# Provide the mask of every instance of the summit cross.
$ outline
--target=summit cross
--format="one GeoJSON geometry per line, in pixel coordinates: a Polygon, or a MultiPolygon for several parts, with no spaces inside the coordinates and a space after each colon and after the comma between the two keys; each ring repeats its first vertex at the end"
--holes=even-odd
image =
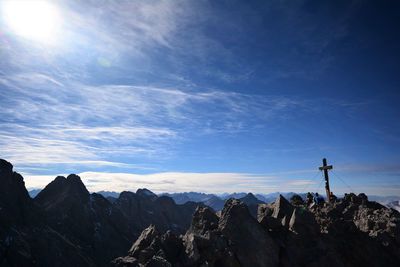
{"type": "Polygon", "coordinates": [[[333,168],[333,166],[331,165],[327,165],[327,162],[326,158],[323,158],[323,166],[319,167],[319,170],[324,171],[325,185],[326,192],[327,198],[327,202],[330,202],[330,197],[331,193],[329,183],[329,179],[328,170],[332,170],[333,168]]]}

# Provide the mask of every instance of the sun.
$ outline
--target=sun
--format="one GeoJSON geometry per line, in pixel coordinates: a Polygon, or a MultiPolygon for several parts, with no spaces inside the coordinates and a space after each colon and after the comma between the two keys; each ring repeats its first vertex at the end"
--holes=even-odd
{"type": "Polygon", "coordinates": [[[7,0],[2,3],[1,9],[4,22],[7,26],[10,32],[21,37],[47,44],[55,43],[57,38],[57,32],[59,31],[61,24],[61,20],[60,13],[56,6],[47,1],[37,0],[7,0]]]}

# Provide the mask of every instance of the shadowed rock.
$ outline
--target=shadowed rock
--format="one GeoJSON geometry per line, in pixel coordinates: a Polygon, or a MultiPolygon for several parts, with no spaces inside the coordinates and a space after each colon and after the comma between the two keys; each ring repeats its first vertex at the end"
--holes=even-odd
{"type": "Polygon", "coordinates": [[[250,214],[246,205],[239,201],[234,199],[230,199],[226,203],[221,215],[219,223],[219,229],[232,243],[231,245],[242,267],[243,266],[278,266],[278,249],[267,230],[260,225],[250,214]]]}
{"type": "Polygon", "coordinates": [[[279,219],[283,219],[284,217],[289,218],[290,218],[293,212],[294,208],[282,195],[279,195],[274,203],[274,209],[272,215],[272,217],[279,219]]]}

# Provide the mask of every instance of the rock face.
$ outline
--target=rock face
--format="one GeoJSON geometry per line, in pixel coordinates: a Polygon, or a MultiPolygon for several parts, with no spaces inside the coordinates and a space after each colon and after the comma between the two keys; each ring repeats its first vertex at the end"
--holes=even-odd
{"type": "Polygon", "coordinates": [[[0,260],[0,266],[91,266],[95,264],[82,253],[80,249],[61,234],[56,231],[47,225],[45,218],[45,212],[40,209],[29,196],[24,184],[22,176],[13,171],[13,166],[8,162],[4,160],[0,160],[0,260]],[[53,255],[60,255],[58,257],[53,255]]]}
{"type": "Polygon", "coordinates": [[[231,199],[226,202],[219,223],[219,228],[222,233],[230,239],[232,248],[233,248],[241,266],[278,266],[278,248],[271,238],[267,229],[262,227],[251,215],[246,205],[239,200],[231,199]],[[268,254],[264,252],[268,250],[268,254]]]}
{"type": "Polygon", "coordinates": [[[25,187],[24,182],[22,176],[15,172],[13,172],[13,168],[12,164],[0,158],[0,176],[2,177],[1,181],[0,194],[0,226],[15,225],[23,225],[28,223],[31,219],[31,211],[33,204],[25,187]]]}
{"type": "Polygon", "coordinates": [[[280,195],[273,204],[260,204],[258,209],[257,222],[251,215],[246,205],[239,200],[229,199],[225,204],[220,217],[207,207],[199,207],[193,216],[191,225],[185,234],[179,237],[174,236],[167,247],[163,241],[168,239],[164,235],[170,235],[170,231],[163,235],[153,225],[144,231],[140,237],[134,244],[126,257],[117,258],[111,264],[115,266],[320,266],[324,265],[333,266],[397,266],[400,259],[399,227],[400,221],[400,214],[394,210],[373,202],[369,202],[364,194],[359,195],[349,194],[345,198],[333,203],[314,206],[310,208],[303,202],[296,198],[293,205],[280,195]]]}
{"type": "Polygon", "coordinates": [[[151,224],[155,225],[162,231],[170,230],[177,234],[184,233],[185,231],[190,225],[191,218],[197,206],[202,204],[192,202],[188,202],[179,206],[169,197],[165,196],[157,197],[154,193],[148,194],[150,193],[143,194],[141,190],[139,194],[125,191],[120,194],[119,198],[113,202],[113,206],[122,212],[126,218],[135,235],[138,236],[142,230],[151,224]]]}
{"type": "MultiPolygon", "coordinates": [[[[59,176],[49,184],[32,200],[29,196],[24,184],[22,176],[13,171],[13,166],[5,160],[0,160],[0,266],[108,266],[111,260],[125,253],[130,246],[132,241],[139,236],[140,232],[151,224],[155,224],[163,231],[170,229],[175,233],[184,233],[189,226],[193,214],[197,206],[194,202],[183,205],[176,205],[170,197],[158,197],[148,189],[140,189],[137,193],[125,192],[111,202],[98,193],[90,194],[81,180],[79,176],[73,174],[66,177],[59,176]]],[[[159,264],[159,259],[155,258],[151,264],[159,264]]]]}
{"type": "Polygon", "coordinates": [[[113,206],[109,201],[99,194],[90,194],[82,182],[79,176],[71,174],[67,178],[59,176],[42,190],[36,197],[34,201],[45,213],[46,224],[67,238],[76,245],[98,265],[100,265],[109,259],[117,257],[121,250],[129,246],[129,239],[135,237],[126,220],[121,211],[113,206]]]}
{"type": "Polygon", "coordinates": [[[190,227],[188,231],[180,238],[175,237],[168,247],[169,251],[173,248],[174,253],[167,253],[160,242],[163,238],[153,226],[143,231],[141,236],[134,244],[127,257],[114,260],[113,264],[117,266],[129,266],[128,263],[134,260],[147,267],[155,256],[164,258],[166,266],[256,266],[278,266],[278,247],[269,234],[267,229],[263,228],[251,215],[247,207],[243,202],[233,199],[228,199],[219,219],[210,208],[204,207],[197,208],[190,227]],[[163,257],[163,255],[170,255],[174,255],[174,257],[169,256],[163,257]]]}

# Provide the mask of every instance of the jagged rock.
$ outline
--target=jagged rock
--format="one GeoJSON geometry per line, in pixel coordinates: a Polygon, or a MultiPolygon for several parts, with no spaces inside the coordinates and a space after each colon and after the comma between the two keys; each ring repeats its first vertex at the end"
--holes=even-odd
{"type": "Polygon", "coordinates": [[[232,250],[228,246],[229,242],[221,233],[218,229],[218,217],[213,213],[211,209],[199,207],[194,214],[191,226],[183,238],[183,242],[185,247],[185,255],[184,266],[201,266],[205,265],[210,266],[219,266],[223,267],[232,266],[238,266],[238,263],[233,254],[232,250]]]}
{"type": "Polygon", "coordinates": [[[284,229],[284,228],[282,225],[282,220],[280,220],[270,216],[266,216],[262,218],[259,223],[264,227],[269,230],[272,231],[280,231],[284,229]]]}
{"type": "Polygon", "coordinates": [[[304,201],[301,196],[300,196],[296,194],[294,194],[290,199],[290,203],[295,206],[300,206],[304,205],[304,201]]]}
{"type": "Polygon", "coordinates": [[[128,253],[128,258],[125,257],[117,259],[112,262],[115,266],[120,266],[117,264],[124,264],[127,260],[136,262],[145,266],[169,266],[180,261],[183,250],[182,240],[170,231],[167,231],[165,234],[161,235],[154,225],[151,225],[142,232],[140,236],[132,246],[128,253]]]}
{"type": "MultiPolygon", "coordinates": [[[[262,221],[270,219],[279,223],[283,220],[287,220],[287,228],[280,225],[279,231],[266,228],[264,224],[258,223],[249,213],[247,206],[238,200],[231,199],[227,201],[219,219],[209,208],[198,208],[194,214],[191,226],[184,236],[172,238],[173,242],[163,246],[161,241],[159,247],[155,247],[146,259],[158,259],[157,264],[170,264],[174,266],[310,266],[326,265],[331,266],[396,266],[400,257],[399,245],[396,238],[398,232],[397,221],[398,213],[373,202],[362,201],[363,197],[353,196],[345,199],[308,209],[306,205],[295,207],[290,217],[285,214],[291,208],[282,198],[274,204],[274,211],[278,210],[276,218],[272,216],[271,207],[267,205],[263,205],[259,208],[260,212],[259,217],[262,221]],[[366,217],[377,223],[364,225],[362,220],[366,217]],[[166,247],[175,249],[172,257],[168,255],[166,247]],[[379,233],[377,237],[369,235],[370,231],[379,233]],[[351,220],[346,219],[352,214],[351,220]],[[218,220],[218,229],[215,225],[218,220]]],[[[156,235],[149,244],[157,244],[156,240],[164,240],[160,235],[156,235]]],[[[141,253],[146,252],[145,248],[141,253]]]]}
{"type": "Polygon", "coordinates": [[[396,211],[385,207],[377,203],[365,202],[365,196],[363,199],[363,204],[354,214],[353,220],[358,229],[369,234],[372,238],[378,238],[384,245],[388,245],[390,243],[390,239],[393,239],[398,245],[400,238],[400,214],[396,211]]]}
{"type": "Polygon", "coordinates": [[[285,215],[283,218],[276,218],[272,216],[274,212],[275,208],[275,204],[260,204],[258,208],[257,217],[258,222],[265,228],[273,232],[279,232],[285,230],[284,226],[288,224],[286,222],[287,220],[285,215]]]}
{"type": "Polygon", "coordinates": [[[272,215],[272,217],[279,219],[283,219],[284,217],[289,218],[290,218],[293,212],[294,208],[282,195],[279,195],[274,203],[274,209],[272,215]]]}
{"type": "Polygon", "coordinates": [[[166,233],[161,236],[161,247],[167,261],[173,264],[181,260],[182,255],[183,251],[183,243],[181,239],[172,232],[171,231],[167,231],[166,233]]]}
{"type": "Polygon", "coordinates": [[[295,208],[293,212],[288,225],[290,230],[298,234],[300,234],[304,236],[308,235],[309,236],[316,236],[319,232],[319,228],[312,214],[304,208],[300,207],[299,208],[295,208]]]}
{"type": "Polygon", "coordinates": [[[158,251],[159,247],[160,240],[159,239],[159,233],[154,225],[150,225],[149,227],[144,230],[136,241],[133,245],[129,251],[129,255],[138,259],[140,263],[144,264],[145,263],[158,251]]]}
{"type": "Polygon", "coordinates": [[[272,216],[273,211],[273,207],[269,204],[261,204],[258,206],[257,219],[259,220],[266,216],[272,216]]]}
{"type": "Polygon", "coordinates": [[[247,208],[247,206],[238,200],[233,199],[229,199],[224,206],[219,223],[219,230],[232,242],[231,245],[239,261],[241,266],[278,266],[278,248],[270,236],[267,230],[260,225],[250,214],[247,208]]]}
{"type": "Polygon", "coordinates": [[[190,225],[189,231],[196,234],[202,235],[206,233],[206,231],[214,230],[218,228],[218,222],[219,218],[216,215],[210,208],[206,207],[198,207],[193,215],[191,226],[190,225]]]}
{"type": "Polygon", "coordinates": [[[139,265],[138,260],[133,257],[129,256],[125,256],[127,257],[119,257],[111,261],[111,266],[122,267],[139,267],[139,265]]]}

